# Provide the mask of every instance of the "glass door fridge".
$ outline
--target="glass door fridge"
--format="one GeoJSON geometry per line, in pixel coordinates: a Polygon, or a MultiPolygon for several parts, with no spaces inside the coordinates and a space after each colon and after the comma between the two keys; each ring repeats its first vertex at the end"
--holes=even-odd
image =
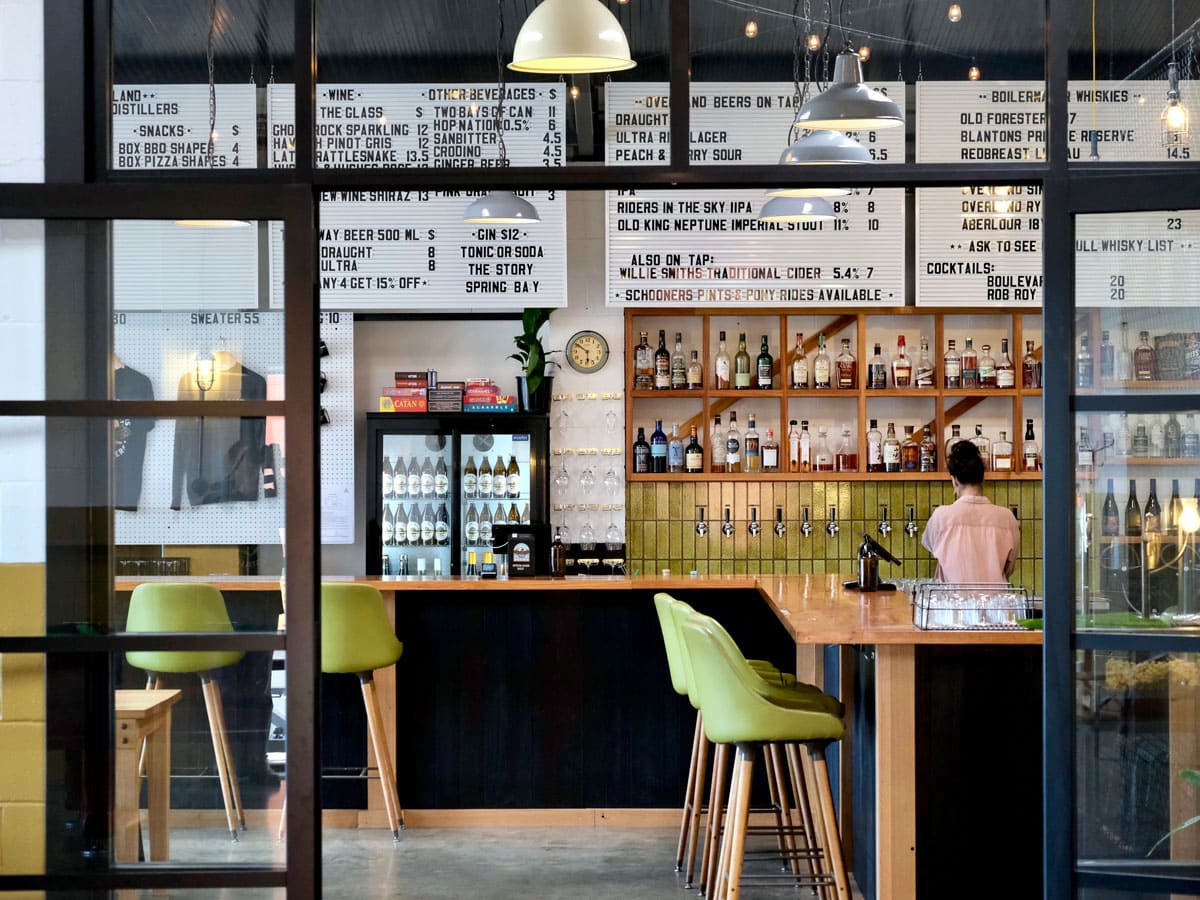
{"type": "Polygon", "coordinates": [[[548,522],[548,417],[541,415],[484,414],[472,413],[428,416],[368,412],[366,573],[435,577],[465,573],[471,551],[481,565],[492,544],[492,529],[495,524],[544,524],[548,522]]]}

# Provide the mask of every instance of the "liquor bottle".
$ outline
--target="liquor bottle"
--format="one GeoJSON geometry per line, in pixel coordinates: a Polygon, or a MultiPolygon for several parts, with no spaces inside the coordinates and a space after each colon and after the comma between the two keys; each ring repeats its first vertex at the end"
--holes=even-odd
{"type": "Polygon", "coordinates": [[[773,388],[773,380],[774,360],[769,351],[768,336],[762,334],[759,354],[756,360],[756,384],[759,389],[769,390],[773,388]]]}
{"type": "Polygon", "coordinates": [[[951,425],[951,437],[946,441],[945,450],[946,458],[948,459],[955,444],[962,440],[959,423],[951,425]]]}
{"type": "Polygon", "coordinates": [[[667,471],[671,473],[682,473],[684,469],[684,444],[678,429],[678,424],[674,423],[672,427],[672,433],[668,441],[667,450],[667,471]]]}
{"type": "Polygon", "coordinates": [[[435,543],[436,527],[435,522],[435,514],[432,504],[426,503],[422,516],[421,523],[421,541],[423,546],[433,546],[435,543]]]}
{"type": "Polygon", "coordinates": [[[841,341],[841,350],[836,359],[837,387],[842,390],[857,390],[857,361],[850,349],[850,340],[844,337],[841,341]]]}
{"type": "Polygon", "coordinates": [[[1142,457],[1148,457],[1150,454],[1150,441],[1144,423],[1139,422],[1136,426],[1133,438],[1131,444],[1131,451],[1133,456],[1142,457]]]}
{"type": "Polygon", "coordinates": [[[1088,432],[1086,427],[1081,427],[1079,439],[1077,444],[1076,453],[1077,462],[1076,465],[1078,471],[1083,472],[1089,472],[1093,470],[1094,458],[1088,432]]]}
{"type": "Polygon", "coordinates": [[[495,532],[495,525],[503,525],[508,521],[502,503],[496,503],[492,516],[493,530],[493,536],[495,532]]]}
{"type": "Polygon", "coordinates": [[[818,390],[829,390],[832,386],[832,364],[825,347],[825,336],[823,332],[818,336],[818,351],[814,359],[812,372],[813,376],[813,389],[818,390]]]}
{"type": "Polygon", "coordinates": [[[779,443],[776,439],[772,429],[768,429],[766,438],[761,445],[761,471],[772,473],[779,471],[779,443]]]}
{"type": "Polygon", "coordinates": [[[743,438],[743,471],[750,473],[761,471],[760,436],[756,429],[755,415],[751,412],[748,417],[748,425],[743,438]]]}
{"type": "Polygon", "coordinates": [[[439,457],[434,470],[434,494],[436,498],[445,499],[448,495],[449,484],[447,467],[444,458],[439,457]]]}
{"type": "Polygon", "coordinates": [[[493,535],[493,522],[492,515],[487,503],[483,503],[478,522],[478,544],[485,546],[491,546],[493,535]]]}
{"type": "Polygon", "coordinates": [[[1077,388],[1091,388],[1093,384],[1093,358],[1089,346],[1089,336],[1085,334],[1080,336],[1080,348],[1075,357],[1075,384],[1077,388]]]}
{"type": "Polygon", "coordinates": [[[920,350],[916,366],[915,386],[919,389],[933,389],[935,385],[935,366],[929,351],[928,340],[923,334],[920,339],[920,350]]]}
{"type": "Polygon", "coordinates": [[[394,499],[395,495],[393,485],[393,471],[391,463],[387,456],[384,456],[383,461],[381,477],[381,493],[383,499],[394,499]]]}
{"type": "Polygon", "coordinates": [[[867,433],[867,472],[885,472],[883,460],[883,437],[878,428],[876,419],[870,419],[869,424],[869,429],[867,433]]]}
{"type": "Polygon", "coordinates": [[[714,418],[712,429],[709,436],[710,460],[710,472],[724,472],[726,467],[725,431],[722,427],[721,418],[718,413],[714,418]]]}
{"type": "Polygon", "coordinates": [[[396,508],[393,525],[393,533],[392,546],[402,546],[408,544],[408,517],[405,508],[405,504],[399,503],[396,508]]]}
{"type": "Polygon", "coordinates": [[[791,419],[789,422],[789,429],[787,437],[788,455],[788,472],[800,472],[800,435],[797,420],[791,419]]]}
{"type": "Polygon", "coordinates": [[[381,544],[384,546],[390,546],[394,544],[394,535],[395,517],[391,507],[385,507],[381,528],[381,544]]]}
{"type": "Polygon", "coordinates": [[[651,471],[655,473],[665,473],[667,469],[667,438],[665,433],[662,429],[662,419],[657,419],[655,429],[650,438],[651,466],[651,471]]]}
{"type": "Polygon", "coordinates": [[[803,336],[802,332],[797,332],[795,346],[793,350],[793,357],[791,371],[791,389],[796,390],[807,390],[810,386],[810,378],[809,361],[803,349],[803,336]]]}
{"type": "Polygon", "coordinates": [[[983,425],[976,425],[976,435],[971,439],[971,443],[975,445],[979,448],[979,456],[983,461],[984,473],[991,469],[991,439],[984,437],[983,429],[983,425]]]}
{"type": "Polygon", "coordinates": [[[649,473],[651,469],[651,449],[645,437],[644,428],[639,426],[633,448],[633,473],[649,473]]]}
{"type": "Polygon", "coordinates": [[[487,498],[491,496],[492,492],[492,469],[490,463],[485,455],[479,468],[477,478],[477,496],[481,498],[487,498]]]}
{"type": "Polygon", "coordinates": [[[520,524],[527,525],[531,524],[531,516],[530,505],[527,501],[523,506],[520,515],[520,524]]]}
{"type": "Polygon", "coordinates": [[[519,525],[521,521],[521,517],[519,511],[515,502],[511,503],[508,511],[507,520],[508,524],[515,525],[519,525]]]}
{"type": "Polygon", "coordinates": [[[1178,458],[1182,456],[1182,430],[1174,411],[1168,417],[1164,430],[1164,455],[1168,458],[1178,458]]]}
{"type": "Polygon", "coordinates": [[[1161,458],[1165,456],[1164,435],[1164,428],[1157,415],[1153,421],[1150,430],[1150,456],[1156,458],[1161,458]]]}
{"type": "Polygon", "coordinates": [[[1101,342],[1099,350],[1100,376],[1102,380],[1113,380],[1115,373],[1115,349],[1110,340],[1110,332],[1104,328],[1101,333],[1101,342]]]}
{"type": "Polygon", "coordinates": [[[421,546],[421,531],[422,513],[420,508],[420,504],[414,502],[410,507],[407,516],[406,527],[407,543],[412,546],[421,546]]]}
{"type": "Polygon", "coordinates": [[[478,472],[475,461],[473,456],[469,456],[464,472],[463,479],[463,487],[464,497],[470,499],[477,496],[477,488],[478,472]]]}
{"type": "Polygon", "coordinates": [[[393,474],[391,498],[396,499],[406,499],[408,495],[407,488],[407,475],[405,465],[401,457],[397,456],[392,465],[392,470],[393,474]]]}
{"type": "Polygon", "coordinates": [[[698,440],[697,426],[693,425],[690,429],[690,439],[684,451],[685,462],[684,467],[687,473],[700,473],[704,472],[703,457],[703,449],[698,440]]]}
{"type": "Polygon", "coordinates": [[[1110,537],[1120,535],[1120,523],[1119,512],[1113,491],[1113,479],[1109,478],[1107,482],[1107,492],[1102,506],[1101,525],[1101,534],[1110,537]]]}
{"type": "Polygon", "coordinates": [[[812,446],[812,470],[818,472],[834,472],[834,459],[828,443],[827,427],[823,425],[818,427],[817,437],[812,446]]]}
{"type": "Polygon", "coordinates": [[[875,342],[872,355],[867,364],[867,389],[876,389],[885,390],[887,386],[887,364],[882,356],[880,344],[875,342]]]}
{"type": "Polygon", "coordinates": [[[435,520],[435,541],[437,545],[449,545],[449,517],[446,504],[442,502],[437,510],[435,520]]]}
{"type": "Polygon", "coordinates": [[[1114,374],[1117,381],[1133,381],[1133,354],[1129,347],[1128,328],[1128,322],[1121,321],[1121,345],[1115,356],[1114,374]]]}
{"type": "Polygon", "coordinates": [[[1029,472],[1041,470],[1041,462],[1040,449],[1036,441],[1033,425],[1033,419],[1027,418],[1022,449],[1022,460],[1023,470],[1029,472]]]}
{"type": "Polygon", "coordinates": [[[1181,452],[1184,457],[1194,458],[1200,456],[1200,434],[1197,430],[1193,413],[1186,413],[1185,422],[1182,432],[1181,452]]]}
{"type": "Polygon", "coordinates": [[[718,351],[714,359],[714,388],[718,390],[728,390],[731,386],[731,364],[726,345],[726,335],[725,331],[720,331],[718,351]]]}
{"type": "Polygon", "coordinates": [[[997,381],[996,360],[992,357],[990,345],[984,344],[978,360],[978,379],[979,387],[985,389],[994,389],[998,386],[997,381]]]}
{"type": "Polygon", "coordinates": [[[1182,512],[1182,503],[1179,494],[1179,479],[1172,479],[1172,492],[1166,510],[1163,523],[1164,531],[1168,533],[1176,531],[1180,526],[1180,519],[1182,512]]]}
{"type": "Polygon", "coordinates": [[[480,523],[479,516],[474,503],[468,505],[468,508],[465,519],[464,531],[465,543],[468,545],[476,545],[479,540],[479,527],[480,523]]]}
{"type": "Polygon", "coordinates": [[[892,379],[894,388],[909,388],[912,384],[912,363],[906,355],[906,345],[904,335],[899,335],[897,345],[897,356],[892,362],[892,379]]]}
{"type": "Polygon", "coordinates": [[[1041,362],[1034,354],[1034,344],[1032,340],[1025,340],[1025,355],[1022,360],[1022,388],[1041,388],[1041,362]]]}
{"type": "Polygon", "coordinates": [[[959,389],[963,387],[962,368],[962,358],[956,348],[956,343],[954,339],[948,339],[948,347],[943,359],[944,389],[959,389]]]}
{"type": "Polygon", "coordinates": [[[550,551],[550,573],[552,577],[560,578],[565,577],[567,551],[562,540],[560,530],[556,528],[556,533],[550,551]]]}
{"type": "Polygon", "coordinates": [[[668,390],[671,386],[671,358],[666,346],[666,339],[665,330],[660,329],[658,347],[654,354],[654,372],[653,389],[658,390],[668,390]]]}
{"type": "Polygon", "coordinates": [[[994,471],[1001,472],[1012,472],[1014,467],[1014,459],[1013,442],[1007,439],[1007,432],[1002,430],[999,434],[999,439],[992,444],[992,462],[994,471]]]}
{"type": "Polygon", "coordinates": [[[410,458],[407,470],[407,494],[410,499],[418,499],[421,495],[421,469],[416,457],[414,456],[410,458]]]}
{"type": "Polygon", "coordinates": [[[1133,353],[1134,377],[1136,381],[1150,381],[1155,379],[1155,352],[1151,345],[1148,331],[1143,330],[1139,332],[1139,342],[1133,353]]]}
{"type": "Polygon", "coordinates": [[[691,390],[698,390],[702,388],[703,384],[703,372],[702,365],[699,359],[699,351],[694,349],[691,351],[691,359],[687,367],[686,374],[686,387],[691,390]]]}
{"type": "Polygon", "coordinates": [[[973,346],[973,339],[968,336],[965,340],[965,346],[961,355],[961,381],[963,389],[974,389],[979,387],[979,357],[973,346]]]}
{"type": "Polygon", "coordinates": [[[674,352],[671,357],[670,380],[670,388],[680,390],[687,388],[687,363],[682,344],[682,334],[677,332],[675,336],[674,352]]]}
{"type": "Polygon", "coordinates": [[[930,426],[926,425],[923,431],[923,436],[919,446],[919,472],[935,472],[937,468],[937,459],[938,447],[932,436],[930,426]]]}
{"type": "Polygon", "coordinates": [[[751,361],[747,350],[745,332],[740,332],[738,347],[734,357],[733,383],[734,389],[749,389],[751,385],[751,361]]]}
{"type": "Polygon", "coordinates": [[[1132,452],[1132,433],[1129,428],[1128,417],[1127,413],[1122,413],[1121,416],[1119,429],[1117,433],[1115,450],[1118,457],[1128,457],[1132,452]]]}
{"type": "Polygon", "coordinates": [[[858,472],[858,457],[855,442],[852,438],[849,424],[843,424],[841,442],[835,456],[835,467],[837,472],[858,472]]]}
{"type": "Polygon", "coordinates": [[[1000,389],[1015,388],[1015,368],[1009,354],[1009,343],[1008,338],[1001,338],[1001,353],[996,363],[996,387],[1000,389]]]}
{"type": "Polygon", "coordinates": [[[492,468],[492,496],[496,498],[503,498],[507,496],[508,492],[506,473],[506,468],[502,458],[498,453],[492,468]]]}
{"type": "Polygon", "coordinates": [[[510,460],[506,471],[507,483],[507,495],[512,498],[520,498],[522,491],[522,481],[520,472],[520,468],[514,455],[510,455],[510,460]]]}
{"type": "Polygon", "coordinates": [[[477,555],[476,551],[469,551],[466,568],[463,576],[468,579],[474,579],[478,578],[479,574],[477,566],[477,555]]]}
{"type": "Polygon", "coordinates": [[[635,370],[634,389],[639,390],[651,390],[654,385],[654,357],[653,352],[648,342],[648,335],[647,331],[640,331],[640,344],[635,349],[635,370]]]}
{"type": "Polygon", "coordinates": [[[886,434],[882,444],[882,456],[885,472],[897,472],[901,471],[900,441],[898,440],[895,432],[894,423],[888,422],[886,434]]]}
{"type": "Polygon", "coordinates": [[[1150,478],[1150,492],[1143,513],[1143,533],[1148,534],[1161,533],[1161,510],[1156,491],[1156,478],[1150,478]]]}
{"type": "Polygon", "coordinates": [[[920,462],[920,447],[913,435],[915,426],[909,425],[904,425],[904,437],[900,447],[901,471],[918,471],[920,462]]]}
{"type": "Polygon", "coordinates": [[[812,471],[812,442],[808,420],[801,420],[801,428],[798,439],[799,465],[799,471],[806,473],[812,471]]]}
{"type": "Polygon", "coordinates": [[[426,456],[422,464],[420,471],[420,483],[421,497],[428,500],[434,496],[435,488],[435,481],[434,468],[430,458],[426,456]]]}
{"type": "Polygon", "coordinates": [[[725,436],[725,444],[726,472],[733,473],[738,473],[742,471],[741,450],[741,437],[737,424],[736,411],[730,410],[730,416],[729,427],[725,436]]]}

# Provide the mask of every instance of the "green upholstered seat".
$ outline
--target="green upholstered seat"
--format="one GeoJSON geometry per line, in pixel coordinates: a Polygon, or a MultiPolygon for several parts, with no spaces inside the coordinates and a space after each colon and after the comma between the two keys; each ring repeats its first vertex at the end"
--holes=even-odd
{"type": "Polygon", "coordinates": [[[327,673],[362,673],[393,665],[401,656],[404,646],[396,637],[380,592],[369,584],[335,583],[322,583],[321,596],[322,637],[321,642],[321,671],[327,673]]]}
{"type": "MultiPolygon", "coordinates": [[[[200,583],[149,583],[138,585],[132,592],[126,630],[133,633],[228,632],[234,631],[221,592],[211,585],[200,583]]],[[[127,661],[133,666],[154,673],[197,673],[232,665],[244,657],[241,651],[131,651],[126,654],[127,661]]]]}

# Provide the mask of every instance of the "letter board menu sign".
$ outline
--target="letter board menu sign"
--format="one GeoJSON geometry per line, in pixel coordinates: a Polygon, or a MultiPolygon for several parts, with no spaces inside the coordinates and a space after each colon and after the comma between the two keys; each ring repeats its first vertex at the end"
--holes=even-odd
{"type": "Polygon", "coordinates": [[[208,154],[210,96],[207,84],[133,85],[114,85],[112,106],[112,169],[162,169],[257,168],[256,89],[252,83],[215,85],[215,135],[212,159],[208,154]]]}
{"type": "MultiPolygon", "coordinates": [[[[917,189],[916,305],[1037,307],[1042,305],[1042,199],[1039,187],[1011,186],[917,189]]],[[[917,161],[923,163],[1012,163],[1045,161],[1046,146],[1046,113],[1043,82],[921,82],[917,84],[917,161]]],[[[1101,162],[1187,160],[1190,147],[1163,147],[1159,117],[1167,97],[1164,81],[1099,81],[1070,82],[1069,113],[1070,158],[1073,163],[1087,165],[1094,131],[1101,162]]],[[[1180,88],[1185,104],[1200,102],[1200,90],[1185,80],[1180,88]]]]}
{"type": "MultiPolygon", "coordinates": [[[[561,191],[521,192],[540,213],[540,224],[496,226],[463,223],[462,214],[480,192],[378,191],[339,191],[321,194],[320,276],[322,307],[333,309],[386,310],[431,308],[467,310],[565,306],[566,302],[565,199],[561,191]]],[[[340,84],[318,86],[316,165],[327,167],[495,167],[499,159],[495,115],[497,85],[340,84]]],[[[565,165],[565,110],[561,84],[509,85],[502,118],[507,159],[516,166],[565,165]]],[[[272,166],[290,166],[294,158],[294,88],[289,85],[271,85],[268,91],[269,160],[272,166]]]]}
{"type": "MultiPolygon", "coordinates": [[[[900,305],[904,304],[904,193],[902,189],[864,189],[831,200],[837,219],[819,223],[768,223],[756,219],[766,197],[762,190],[699,191],[647,190],[609,192],[607,196],[607,306],[737,306],[806,305],[835,306],[900,305]]],[[[690,157],[696,165],[774,165],[787,144],[794,111],[792,83],[692,83],[690,157]]],[[[669,160],[668,86],[664,83],[610,83],[606,85],[606,163],[610,165],[666,164],[669,160]]],[[[905,128],[893,128],[856,135],[879,163],[904,162],[905,128]]],[[[903,110],[903,85],[879,85],[879,90],[897,92],[903,110]]]]}
{"type": "Polygon", "coordinates": [[[1181,286],[1200,284],[1200,210],[1181,210],[1077,216],[1074,242],[1076,303],[1080,307],[1158,307],[1193,304],[1191,298],[1180,293],[1181,286]]]}

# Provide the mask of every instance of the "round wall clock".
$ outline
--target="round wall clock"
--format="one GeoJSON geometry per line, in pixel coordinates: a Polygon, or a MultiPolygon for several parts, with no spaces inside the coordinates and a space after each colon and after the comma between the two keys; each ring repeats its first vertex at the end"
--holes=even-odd
{"type": "Polygon", "coordinates": [[[582,330],[573,335],[566,344],[566,358],[569,365],[578,372],[588,374],[596,372],[603,368],[609,358],[609,345],[603,335],[593,330],[582,330]]]}

